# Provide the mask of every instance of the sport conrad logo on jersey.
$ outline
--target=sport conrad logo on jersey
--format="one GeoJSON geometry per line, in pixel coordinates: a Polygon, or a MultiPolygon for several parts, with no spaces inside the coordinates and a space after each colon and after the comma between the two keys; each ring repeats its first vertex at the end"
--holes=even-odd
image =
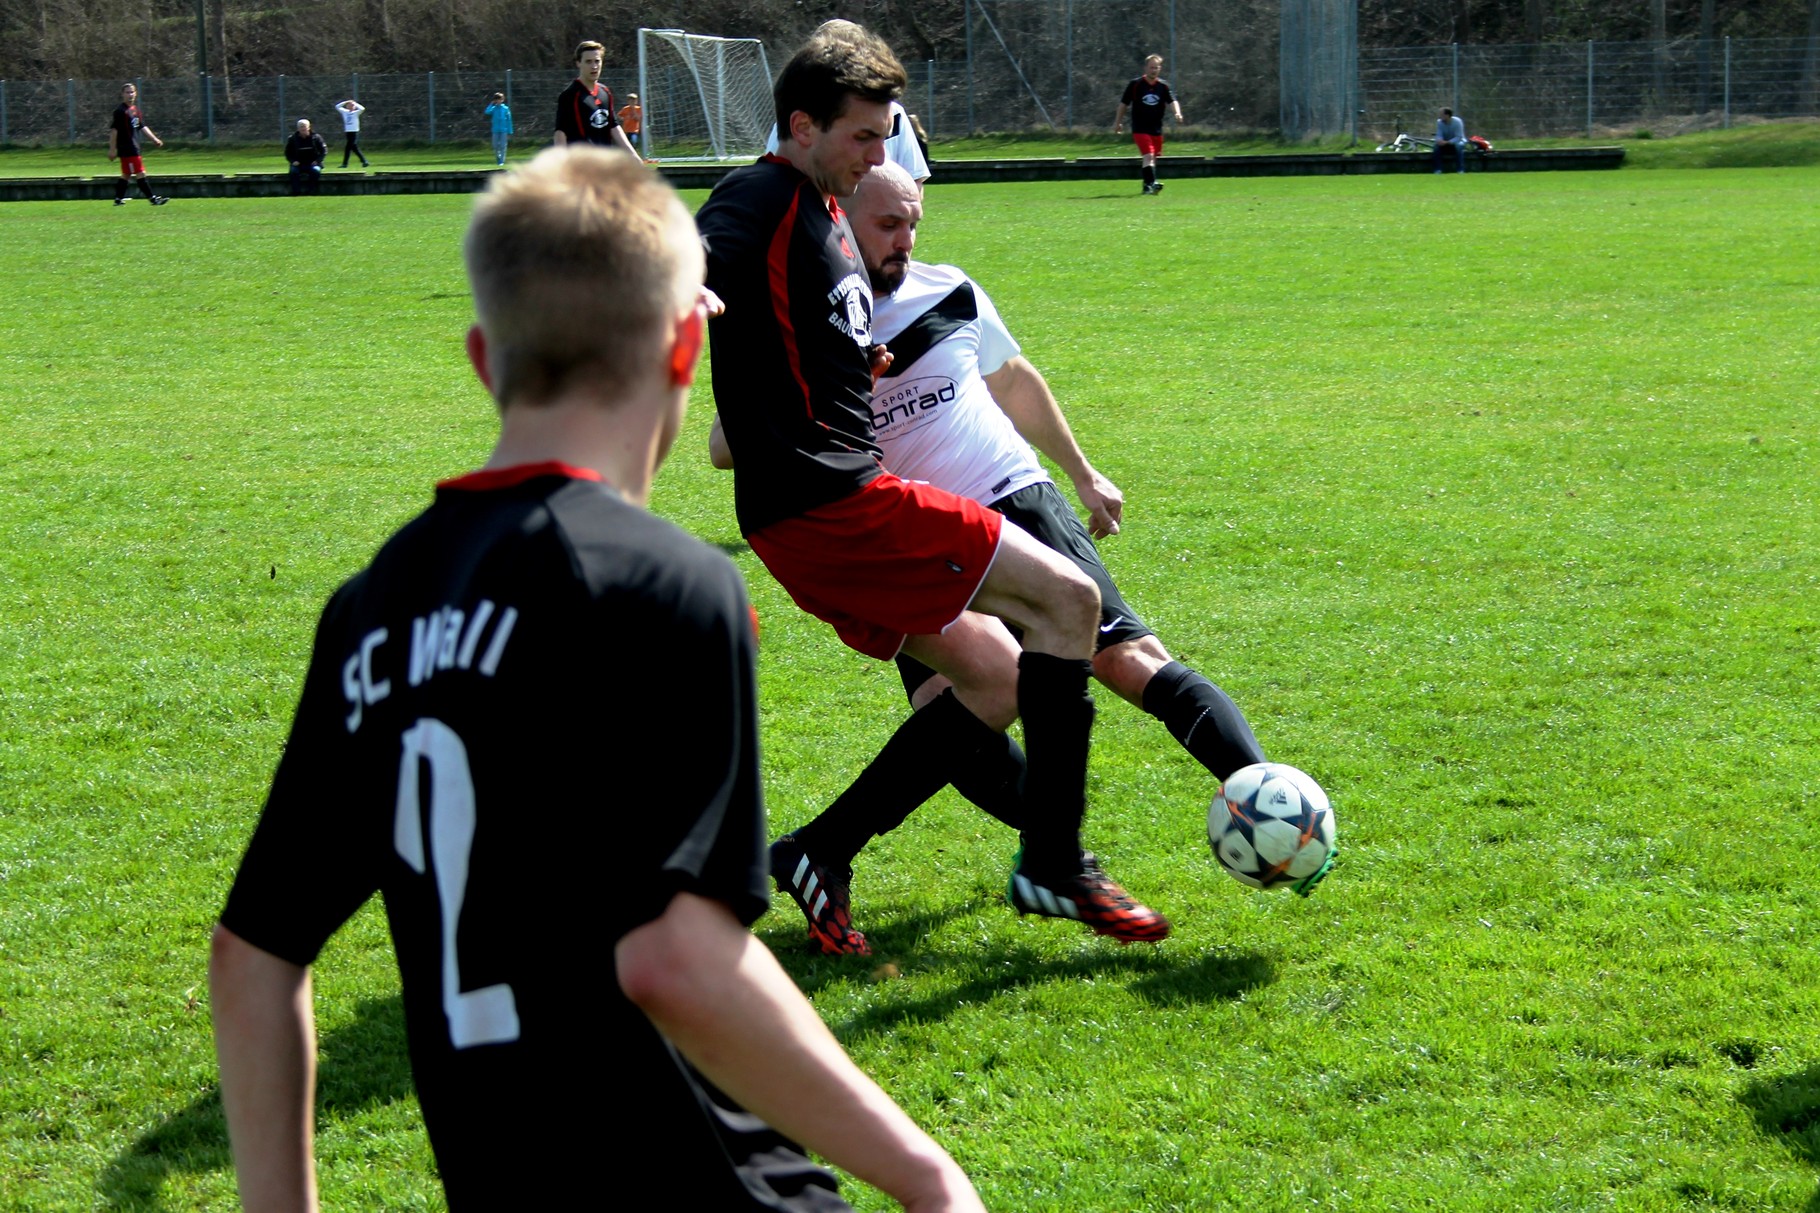
{"type": "Polygon", "coordinates": [[[953,379],[945,377],[929,377],[906,382],[874,397],[873,427],[882,435],[894,436],[914,431],[933,420],[932,412],[943,405],[952,403],[958,395],[958,385],[953,379]]]}

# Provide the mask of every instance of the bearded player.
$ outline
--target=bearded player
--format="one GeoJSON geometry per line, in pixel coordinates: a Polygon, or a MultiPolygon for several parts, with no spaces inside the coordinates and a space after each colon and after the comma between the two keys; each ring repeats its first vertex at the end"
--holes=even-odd
{"type": "MultiPolygon", "coordinates": [[[[971,609],[1015,622],[1024,638],[1011,684],[1031,752],[1025,844],[1014,864],[1012,906],[1021,912],[1077,920],[1124,941],[1155,941],[1169,933],[1165,918],[1128,897],[1080,848],[1093,703],[1088,688],[1099,604],[1096,586],[1079,569],[974,501],[894,477],[882,465],[873,432],[871,290],[841,203],[884,158],[893,102],[905,87],[904,69],[884,43],[858,26],[841,23],[820,28],[784,68],[774,89],[781,150],[725,177],[696,217],[708,252],[708,285],[727,305],[712,322],[714,396],[736,466],[735,508],[748,544],[801,608],[829,623],[849,648],[886,661],[902,651],[952,674],[946,632],[971,609]]],[[[914,715],[831,810],[772,847],[772,876],[805,912],[813,942],[826,953],[865,954],[869,945],[851,926],[847,889],[850,860],[876,831],[877,820],[901,819],[998,741],[992,705],[967,702],[965,686],[914,715]]]]}
{"type": "MultiPolygon", "coordinates": [[[[1122,596],[1098,555],[1092,539],[1119,533],[1123,494],[1085,458],[1044,378],[1023,356],[985,291],[959,268],[918,263],[911,256],[923,210],[922,192],[901,170],[887,163],[869,173],[849,205],[849,215],[876,300],[873,334],[892,351],[892,364],[875,388],[873,419],[887,467],[906,478],[926,481],[985,504],[1078,565],[1099,586],[1102,606],[1094,674],[1104,685],[1162,722],[1190,754],[1217,779],[1266,758],[1241,710],[1218,686],[1173,658],[1122,596]],[[1065,470],[1090,520],[1083,526],[1038,460],[1032,444],[1065,470]]],[[[970,614],[948,634],[964,652],[955,663],[976,697],[1007,700],[1017,653],[1014,638],[996,619],[970,614]]],[[[1015,792],[1024,758],[1008,737],[994,752],[998,767],[982,761],[954,787],[1005,823],[1022,828],[1025,813],[1015,792]]],[[[913,707],[923,708],[951,682],[906,654],[896,659],[913,707]]],[[[874,819],[877,835],[896,823],[874,819]]]]}

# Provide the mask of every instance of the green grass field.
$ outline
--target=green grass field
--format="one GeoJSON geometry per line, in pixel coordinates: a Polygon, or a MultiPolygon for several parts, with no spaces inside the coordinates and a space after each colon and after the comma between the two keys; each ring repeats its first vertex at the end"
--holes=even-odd
{"type": "MultiPolygon", "coordinates": [[[[1820,168],[1175,182],[1156,200],[1113,182],[932,190],[921,255],[969,267],[1056,388],[1090,457],[1127,492],[1127,530],[1103,548],[1125,591],[1174,652],[1231,691],[1272,756],[1314,772],[1336,800],[1344,863],[1311,900],[1249,893],[1216,869],[1202,833],[1212,782],[1153,721],[1102,693],[1088,839],[1121,881],[1177,924],[1159,948],[1124,948],[1004,908],[1009,834],[947,794],[859,860],[855,911],[881,955],[872,963],[808,960],[788,902],[758,926],[851,1051],[973,1171],[990,1206],[1011,1211],[1820,1209],[1820,900],[1813,875],[1820,773],[1820,386],[1820,168]]],[[[205,940],[275,763],[322,600],[447,477],[485,458],[493,419],[461,356],[469,306],[456,246],[470,199],[445,197],[7,205],[0,305],[0,1209],[228,1209],[234,1194],[216,1092],[205,975],[205,940]]],[[[805,821],[856,773],[904,711],[893,671],[844,651],[739,548],[728,481],[705,464],[706,386],[652,505],[737,556],[763,620],[762,727],[774,829],[805,821]]],[[[318,965],[321,1179],[329,1208],[440,1208],[408,1081],[396,984],[381,914],[369,906],[318,965]]],[[[623,1093],[601,1091],[603,1126],[626,1114],[623,1093]]]]}

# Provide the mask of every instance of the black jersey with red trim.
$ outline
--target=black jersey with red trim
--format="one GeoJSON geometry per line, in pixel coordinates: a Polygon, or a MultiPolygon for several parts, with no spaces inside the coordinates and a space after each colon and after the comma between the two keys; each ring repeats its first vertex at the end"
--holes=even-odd
{"type": "Polygon", "coordinates": [[[817,1208],[776,1197],[769,1184],[779,1167],[831,1196],[833,1183],[760,1122],[730,1106],[687,1067],[618,986],[615,943],[659,915],[679,889],[721,901],[748,925],[766,910],[765,827],[757,755],[753,629],[742,583],[725,556],[621,498],[584,470],[540,464],[476,474],[439,486],[435,502],[334,595],[323,614],[289,740],[222,915],[223,925],[259,948],[299,965],[312,964],[328,937],[376,891],[382,892],[397,956],[414,1081],[451,1208],[560,1207],[603,1183],[691,1193],[674,1207],[749,1209],[817,1208]]]}
{"type": "Polygon", "coordinates": [[[1174,100],[1169,84],[1160,78],[1153,83],[1140,75],[1129,82],[1120,101],[1129,108],[1132,134],[1162,135],[1166,107],[1174,100]]]}
{"type": "Polygon", "coordinates": [[[612,128],[620,124],[610,87],[597,82],[591,90],[577,78],[558,96],[555,129],[564,135],[568,141],[613,144],[612,128]]]}
{"type": "Polygon", "coordinates": [[[140,112],[136,106],[122,103],[113,112],[111,124],[115,137],[115,155],[119,158],[142,155],[137,135],[143,124],[140,112]]]}
{"type": "Polygon", "coordinates": [[[845,213],[787,161],[774,154],[724,177],[696,217],[707,250],[707,283],[727,305],[723,314],[710,321],[714,398],[735,464],[735,503],[743,534],[855,493],[880,473],[880,450],[873,437],[869,356],[872,295],[845,213]]]}

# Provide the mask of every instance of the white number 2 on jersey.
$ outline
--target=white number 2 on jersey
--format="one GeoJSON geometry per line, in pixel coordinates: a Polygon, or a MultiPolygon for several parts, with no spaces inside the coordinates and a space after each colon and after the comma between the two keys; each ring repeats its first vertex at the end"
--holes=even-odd
{"type": "Polygon", "coordinates": [[[428,862],[433,863],[441,915],[443,1004],[452,1043],[456,1049],[518,1040],[520,1029],[513,990],[508,983],[462,992],[456,943],[458,925],[467,887],[469,860],[476,829],[475,794],[465,745],[456,731],[437,719],[423,718],[404,733],[393,840],[398,853],[417,874],[426,873],[425,839],[420,812],[419,759],[427,761],[431,785],[429,817],[430,851],[428,862]]]}

